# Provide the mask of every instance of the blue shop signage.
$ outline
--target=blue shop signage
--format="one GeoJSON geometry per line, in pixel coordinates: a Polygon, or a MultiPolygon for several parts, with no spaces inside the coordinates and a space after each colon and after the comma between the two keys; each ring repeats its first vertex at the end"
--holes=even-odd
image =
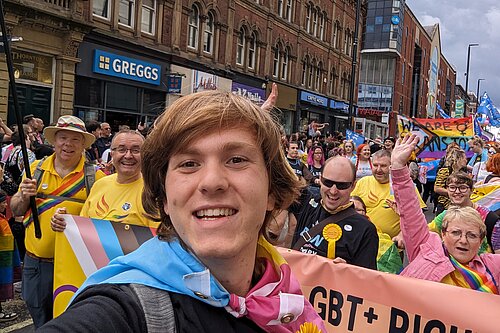
{"type": "Polygon", "coordinates": [[[150,63],[137,59],[130,58],[115,54],[96,49],[94,55],[93,68],[93,72],[109,76],[112,76],[130,80],[138,81],[154,85],[160,85],[161,77],[161,66],[156,64],[150,63]]]}
{"type": "Polygon", "coordinates": [[[307,102],[311,104],[322,106],[324,107],[328,107],[328,100],[327,98],[304,91],[301,91],[300,98],[301,101],[303,101],[307,102]]]}
{"type": "Polygon", "coordinates": [[[330,102],[330,109],[334,109],[344,113],[348,113],[349,106],[347,103],[336,101],[331,99],[330,102]]]}

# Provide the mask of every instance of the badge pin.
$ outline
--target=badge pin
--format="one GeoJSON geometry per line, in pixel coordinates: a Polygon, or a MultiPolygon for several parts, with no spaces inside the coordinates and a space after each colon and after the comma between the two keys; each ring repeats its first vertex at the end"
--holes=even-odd
{"type": "Polygon", "coordinates": [[[352,231],[352,226],[347,224],[347,225],[344,226],[344,230],[347,231],[352,231]]]}
{"type": "Polygon", "coordinates": [[[122,205],[122,209],[125,211],[127,211],[131,208],[131,204],[127,202],[122,205]]]}
{"type": "Polygon", "coordinates": [[[44,183],[41,185],[41,187],[44,191],[45,190],[48,188],[48,184],[44,183]]]}

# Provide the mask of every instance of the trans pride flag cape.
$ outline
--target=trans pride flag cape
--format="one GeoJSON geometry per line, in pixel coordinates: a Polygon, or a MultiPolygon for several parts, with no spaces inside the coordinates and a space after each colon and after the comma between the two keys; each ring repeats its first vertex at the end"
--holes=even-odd
{"type": "Polygon", "coordinates": [[[476,203],[485,207],[492,211],[496,211],[500,210],[500,182],[491,183],[483,184],[479,183],[474,186],[473,192],[471,196],[471,200],[476,203]]]}
{"type": "Polygon", "coordinates": [[[73,295],[90,274],[107,265],[112,259],[132,252],[142,244],[156,235],[156,229],[143,226],[132,225],[70,215],[64,215],[67,226],[64,233],[56,233],[56,244],[54,266],[54,318],[64,311],[73,295]]]}
{"type": "MultiPolygon", "coordinates": [[[[277,250],[261,236],[257,248],[257,257],[262,260],[265,267],[264,273],[261,278],[244,298],[227,292],[199,260],[181,246],[178,240],[162,241],[156,237],[148,239],[136,250],[127,255],[114,258],[108,257],[118,253],[109,247],[117,247],[116,239],[120,242],[125,238],[128,248],[137,245],[139,239],[144,239],[144,233],[139,228],[148,229],[144,227],[135,227],[135,243],[130,230],[131,226],[105,221],[65,215],[67,226],[63,234],[59,233],[56,237],[56,262],[55,275],[64,278],[69,272],[58,274],[59,256],[65,254],[64,249],[59,246],[59,238],[66,238],[77,258],[73,265],[80,264],[82,273],[88,277],[84,283],[66,284],[55,289],[54,296],[56,300],[62,291],[76,292],[75,296],[88,286],[103,283],[127,284],[138,283],[158,289],[188,295],[216,307],[223,307],[231,314],[236,317],[246,316],[265,331],[274,333],[297,332],[304,323],[327,332],[323,322],[312,306],[302,294],[299,282],[293,275],[290,267],[277,250]],[[283,322],[279,319],[287,313],[294,314],[292,322],[283,322]],[[95,271],[97,267],[106,263],[107,259],[113,259],[103,268],[95,271]],[[103,247],[95,243],[103,236],[103,247]],[[200,292],[207,296],[202,298],[196,295],[200,292]],[[111,235],[112,240],[106,239],[111,235]]],[[[56,286],[61,283],[55,281],[56,286]]]]}

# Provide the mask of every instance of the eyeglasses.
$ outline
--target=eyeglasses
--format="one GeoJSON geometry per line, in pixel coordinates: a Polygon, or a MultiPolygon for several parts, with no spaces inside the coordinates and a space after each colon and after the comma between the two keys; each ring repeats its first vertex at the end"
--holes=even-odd
{"type": "MultiPolygon", "coordinates": [[[[481,236],[473,232],[469,231],[465,233],[466,240],[470,242],[470,243],[474,243],[477,242],[481,240],[481,236]]],[[[454,240],[458,240],[462,238],[463,232],[464,231],[460,230],[456,229],[456,230],[447,231],[454,240]]]]}
{"type": "Polygon", "coordinates": [[[493,151],[488,151],[488,154],[494,155],[496,152],[496,151],[491,150],[493,151]]]}
{"type": "Polygon", "coordinates": [[[330,188],[334,185],[335,185],[338,190],[344,190],[349,188],[352,184],[352,182],[339,182],[328,179],[321,176],[320,181],[321,179],[321,182],[325,187],[330,188]]]}
{"type": "Polygon", "coordinates": [[[465,185],[461,186],[450,185],[446,188],[450,191],[453,192],[459,191],[459,193],[463,193],[467,192],[470,188],[469,187],[465,185]]]}
{"type": "Polygon", "coordinates": [[[321,155],[324,153],[320,152],[315,152],[314,155],[321,155]]]}
{"type": "Polygon", "coordinates": [[[120,147],[111,148],[112,151],[115,151],[121,154],[126,154],[129,150],[131,154],[136,155],[140,154],[141,150],[141,148],[140,147],[136,147],[128,148],[124,146],[118,146],[120,147]]]}

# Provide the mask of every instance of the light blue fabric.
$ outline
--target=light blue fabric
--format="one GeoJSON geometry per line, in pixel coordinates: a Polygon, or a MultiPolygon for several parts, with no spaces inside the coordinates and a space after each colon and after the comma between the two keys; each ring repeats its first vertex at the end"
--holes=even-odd
{"type": "MultiPolygon", "coordinates": [[[[487,149],[483,149],[481,155],[481,162],[486,162],[488,158],[488,151],[487,149]]],[[[476,162],[476,159],[478,155],[477,153],[474,153],[470,160],[469,159],[468,165],[472,167],[473,167],[476,162]]]]}
{"type": "Polygon", "coordinates": [[[83,290],[88,286],[107,283],[116,284],[125,284],[136,283],[163,290],[191,296],[213,306],[220,307],[228,306],[230,295],[215,279],[201,262],[181,246],[178,240],[167,242],[154,237],[141,245],[137,250],[125,256],[114,259],[106,266],[89,276],[73,297],[71,301],[83,290]],[[204,299],[196,296],[194,291],[200,292],[209,298],[204,299]]]}

